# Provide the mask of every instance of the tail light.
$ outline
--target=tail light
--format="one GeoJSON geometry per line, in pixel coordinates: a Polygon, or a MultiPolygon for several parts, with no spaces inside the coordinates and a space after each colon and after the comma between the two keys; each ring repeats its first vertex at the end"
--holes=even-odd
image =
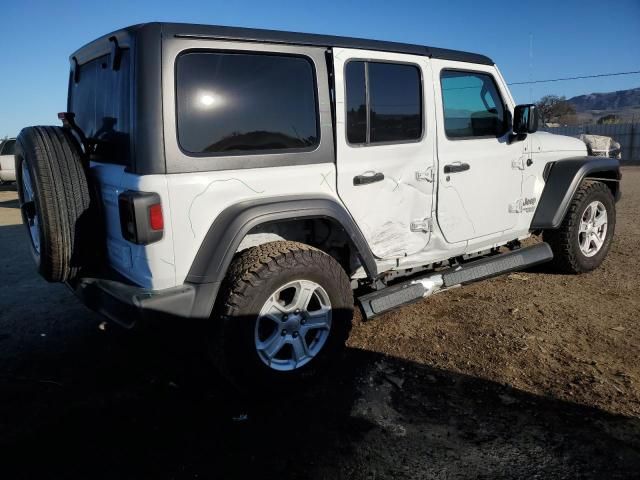
{"type": "Polygon", "coordinates": [[[126,191],[119,195],[118,201],[121,230],[123,238],[131,242],[144,245],[158,241],[163,238],[164,224],[162,207],[160,197],[157,193],[126,191]]]}
{"type": "Polygon", "coordinates": [[[160,203],[156,203],[151,205],[148,210],[149,216],[149,225],[152,231],[163,231],[164,227],[163,215],[162,211],[162,207],[160,203]]]}

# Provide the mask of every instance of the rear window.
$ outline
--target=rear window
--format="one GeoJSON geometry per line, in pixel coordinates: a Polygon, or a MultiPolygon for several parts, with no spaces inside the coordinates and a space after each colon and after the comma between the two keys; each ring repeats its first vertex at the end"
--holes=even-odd
{"type": "Polygon", "coordinates": [[[349,143],[356,144],[363,144],[367,142],[368,128],[368,122],[366,92],[366,73],[365,62],[357,61],[352,61],[347,64],[345,71],[345,83],[347,87],[346,101],[347,107],[347,114],[346,112],[347,123],[346,130],[349,143]]]}
{"type": "Polygon", "coordinates": [[[102,56],[79,66],[77,84],[71,74],[69,93],[69,111],[75,113],[75,121],[87,137],[96,143],[95,153],[91,159],[96,161],[126,165],[130,165],[131,103],[131,81],[130,53],[129,49],[122,49],[119,69],[111,70],[109,55],[102,56]]]}
{"type": "Polygon", "coordinates": [[[0,155],[14,155],[15,153],[15,140],[6,140],[0,147],[0,155]]]}
{"type": "Polygon", "coordinates": [[[200,52],[188,52],[179,56],[176,67],[177,111],[178,137],[181,148],[191,154],[206,156],[243,153],[247,154],[281,151],[314,149],[319,143],[319,131],[314,67],[306,57],[252,53],[200,52]]]}
{"type": "Polygon", "coordinates": [[[350,61],[345,70],[347,118],[347,138],[350,143],[365,145],[380,143],[396,143],[416,141],[422,137],[422,91],[420,71],[416,65],[380,62],[350,61]]]}

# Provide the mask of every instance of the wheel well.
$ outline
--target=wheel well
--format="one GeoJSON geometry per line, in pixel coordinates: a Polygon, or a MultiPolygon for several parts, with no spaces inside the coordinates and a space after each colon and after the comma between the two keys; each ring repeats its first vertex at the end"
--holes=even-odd
{"type": "Polygon", "coordinates": [[[291,239],[309,243],[332,253],[336,251],[349,252],[348,255],[335,254],[349,272],[356,270],[357,278],[364,277],[374,279],[378,274],[375,259],[364,237],[344,207],[332,198],[321,196],[317,197],[295,196],[279,196],[249,200],[231,205],[220,213],[213,222],[203,240],[186,277],[186,282],[199,284],[213,282],[222,282],[233,257],[244,241],[244,248],[265,242],[264,237],[261,241],[255,234],[270,234],[271,238],[266,241],[272,241],[276,235],[281,239],[291,239]],[[318,233],[320,227],[324,227],[324,235],[318,233]],[[304,223],[310,219],[312,223],[304,223]]]}
{"type": "Polygon", "coordinates": [[[357,271],[362,271],[357,249],[344,228],[333,218],[306,218],[271,222],[258,225],[251,229],[243,239],[238,247],[237,252],[272,241],[285,240],[300,242],[317,248],[332,256],[344,269],[351,278],[357,271]]]}
{"type": "Polygon", "coordinates": [[[596,180],[600,181],[606,185],[610,189],[612,194],[614,198],[618,198],[618,194],[620,186],[618,172],[610,170],[600,171],[590,172],[585,176],[585,180],[596,180]]]}

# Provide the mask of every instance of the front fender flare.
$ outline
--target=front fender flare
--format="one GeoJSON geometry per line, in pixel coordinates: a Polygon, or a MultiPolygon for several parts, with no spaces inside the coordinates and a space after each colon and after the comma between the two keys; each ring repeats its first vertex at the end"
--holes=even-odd
{"type": "MultiPolygon", "coordinates": [[[[613,158],[584,156],[565,159],[555,162],[550,171],[531,224],[531,230],[548,229],[556,229],[561,225],[574,195],[580,185],[585,178],[606,176],[606,181],[613,182],[620,182],[620,165],[618,160],[613,158]]],[[[616,189],[617,197],[620,189],[616,189]]]]}

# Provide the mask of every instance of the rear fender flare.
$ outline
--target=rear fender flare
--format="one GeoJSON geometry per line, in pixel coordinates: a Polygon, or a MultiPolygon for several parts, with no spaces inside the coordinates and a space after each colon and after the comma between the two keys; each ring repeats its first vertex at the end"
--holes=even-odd
{"type": "Polygon", "coordinates": [[[186,283],[194,284],[199,292],[192,316],[207,317],[211,312],[217,293],[229,266],[243,238],[256,226],[269,222],[297,219],[324,218],[334,220],[345,230],[353,245],[369,278],[375,278],[378,274],[374,256],[361,232],[346,209],[333,198],[326,196],[286,196],[245,201],[229,206],[214,220],[199,249],[185,280],[186,283]]]}

